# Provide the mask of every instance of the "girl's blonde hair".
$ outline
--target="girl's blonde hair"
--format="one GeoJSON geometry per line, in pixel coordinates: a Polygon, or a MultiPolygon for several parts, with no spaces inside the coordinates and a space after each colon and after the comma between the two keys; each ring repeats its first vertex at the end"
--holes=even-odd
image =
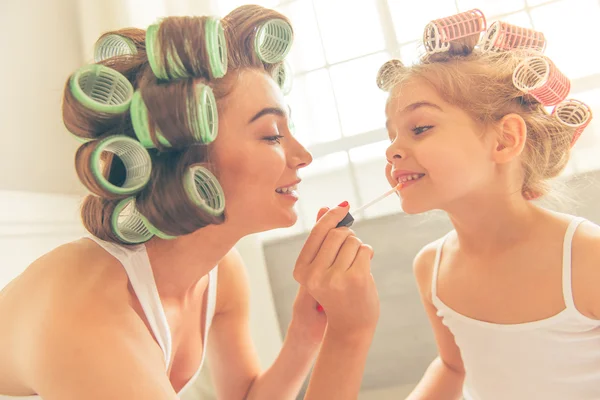
{"type": "Polygon", "coordinates": [[[447,102],[463,109],[476,121],[485,126],[490,126],[507,114],[516,113],[522,117],[527,127],[527,138],[524,152],[521,157],[524,176],[524,180],[521,192],[529,200],[549,193],[548,179],[557,177],[569,162],[571,143],[576,129],[562,123],[552,115],[534,98],[525,94],[514,86],[512,77],[517,65],[530,56],[532,52],[515,50],[500,52],[483,52],[475,48],[475,42],[463,43],[453,43],[448,52],[425,55],[414,65],[406,67],[398,60],[388,61],[380,70],[377,80],[380,88],[390,92],[411,79],[418,78],[430,83],[447,102]]]}

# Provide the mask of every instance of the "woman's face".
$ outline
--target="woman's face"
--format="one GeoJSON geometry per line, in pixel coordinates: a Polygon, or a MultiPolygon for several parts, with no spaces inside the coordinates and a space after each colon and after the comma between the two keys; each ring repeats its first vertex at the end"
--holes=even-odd
{"type": "Polygon", "coordinates": [[[258,232],[270,229],[291,226],[296,222],[297,217],[294,206],[298,198],[297,186],[300,181],[297,171],[312,162],[311,154],[296,140],[289,128],[290,118],[289,109],[279,88],[270,76],[259,70],[242,70],[230,94],[219,102],[219,134],[214,142],[211,157],[225,194],[227,220],[249,232],[258,232]]]}

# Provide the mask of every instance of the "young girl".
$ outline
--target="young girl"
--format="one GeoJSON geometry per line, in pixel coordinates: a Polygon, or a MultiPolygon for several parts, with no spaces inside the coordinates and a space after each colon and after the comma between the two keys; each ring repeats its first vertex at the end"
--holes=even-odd
{"type": "Polygon", "coordinates": [[[585,400],[600,399],[600,229],[588,220],[543,209],[529,200],[547,193],[546,181],[559,175],[569,160],[570,148],[591,116],[587,107],[578,101],[565,101],[569,83],[542,53],[543,34],[500,23],[491,26],[478,47],[474,46],[486,25],[482,13],[477,10],[430,23],[425,32],[427,54],[413,67],[406,67],[396,60],[384,64],[378,77],[378,85],[391,93],[386,106],[387,129],[391,143],[386,152],[387,161],[386,176],[392,186],[405,182],[399,193],[403,210],[411,215],[438,208],[446,211],[455,229],[442,238],[424,247],[414,259],[414,270],[420,293],[434,332],[439,352],[409,399],[436,399],[509,400],[585,400]],[[453,38],[454,31],[443,28],[458,21],[466,21],[461,37],[453,38]],[[491,28],[502,31],[504,39],[497,41],[491,28]],[[518,31],[525,40],[520,40],[514,33],[518,31]]]}
{"type": "Polygon", "coordinates": [[[377,294],[370,271],[371,250],[346,228],[334,229],[348,211],[348,204],[319,212],[319,219],[297,260],[294,275],[301,284],[281,352],[270,368],[262,372],[249,335],[248,282],[243,262],[233,247],[241,237],[253,233],[294,224],[299,170],[311,162],[311,156],[290,131],[288,110],[279,84],[282,62],[291,44],[292,30],[284,15],[256,6],[244,6],[233,11],[221,21],[208,17],[168,17],[146,30],[124,29],[104,35],[97,44],[99,62],[76,71],[66,84],[63,117],[67,129],[84,142],[76,153],[76,169],[81,180],[93,194],[84,199],[81,218],[92,236],[61,246],[40,258],[0,292],[0,399],[30,397],[47,400],[172,400],[188,397],[205,358],[210,358],[214,388],[219,399],[295,399],[316,356],[314,372],[306,394],[307,399],[356,399],[379,312],[377,294]]]}

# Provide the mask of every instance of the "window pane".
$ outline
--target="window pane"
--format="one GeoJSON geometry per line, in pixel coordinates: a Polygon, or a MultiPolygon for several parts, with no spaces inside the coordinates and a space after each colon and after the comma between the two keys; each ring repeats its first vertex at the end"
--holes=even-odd
{"type": "Polygon", "coordinates": [[[312,0],[299,0],[279,7],[278,9],[291,20],[295,35],[294,44],[288,58],[291,63],[295,73],[316,69],[325,65],[325,60],[322,47],[318,25],[316,21],[312,0]]]}
{"type": "Polygon", "coordinates": [[[404,43],[414,40],[421,39],[426,25],[432,20],[443,17],[452,15],[457,13],[455,2],[446,0],[410,1],[410,5],[407,5],[407,0],[388,0],[390,11],[396,30],[397,38],[400,43],[404,43]]]}
{"type": "Polygon", "coordinates": [[[358,2],[350,2],[346,0],[319,0],[314,2],[315,7],[327,58],[330,63],[335,63],[366,54],[370,54],[383,49],[385,45],[377,8],[374,0],[362,0],[358,2]]]}
{"type": "Polygon", "coordinates": [[[224,16],[234,9],[240,6],[248,4],[254,4],[262,6],[268,8],[273,8],[283,1],[279,0],[254,0],[250,3],[246,0],[217,0],[218,9],[221,16],[224,16]]]}
{"type": "MultiPolygon", "coordinates": [[[[386,163],[385,152],[390,143],[388,139],[371,144],[355,148],[349,151],[350,159],[354,167],[359,188],[361,199],[364,203],[368,202],[379,196],[389,190],[390,186],[385,176],[385,167],[386,163]]],[[[395,195],[391,195],[366,209],[364,213],[365,217],[372,217],[401,212],[399,198],[395,195]]],[[[361,216],[353,215],[355,219],[359,220],[361,216]]]]}
{"type": "Polygon", "coordinates": [[[546,3],[552,2],[554,0],[526,0],[527,4],[531,7],[539,5],[546,3]]]}
{"type": "Polygon", "coordinates": [[[347,153],[343,152],[337,152],[316,160],[308,167],[300,171],[303,180],[301,184],[301,189],[304,194],[301,198],[299,204],[304,220],[304,225],[308,227],[312,227],[319,209],[324,206],[331,207],[335,206],[343,201],[349,201],[352,208],[358,206],[358,201],[356,197],[348,164],[347,153]]]}
{"type": "Polygon", "coordinates": [[[343,134],[347,136],[361,133],[383,127],[385,123],[384,113],[387,94],[379,89],[376,84],[376,77],[378,69],[391,58],[386,52],[377,54],[331,67],[331,75],[341,120],[343,134]]]}
{"type": "Polygon", "coordinates": [[[299,174],[302,179],[307,179],[317,175],[331,172],[337,170],[346,168],[348,165],[348,158],[345,152],[342,151],[329,154],[325,156],[314,159],[310,165],[304,168],[299,170],[299,174]]]}
{"type": "Polygon", "coordinates": [[[570,80],[591,74],[598,73],[599,68],[596,59],[596,52],[591,50],[591,44],[596,35],[595,27],[600,19],[600,6],[597,0],[565,0],[535,8],[531,12],[535,29],[544,33],[548,43],[547,49],[545,53],[570,80]]]}
{"type": "MultiPolygon", "coordinates": [[[[524,0],[504,0],[500,1],[496,0],[457,0],[457,2],[460,12],[462,12],[477,8],[483,12],[488,22],[488,27],[491,23],[490,18],[496,16],[510,13],[515,11],[525,9],[525,4],[524,0]]],[[[444,17],[446,15],[440,15],[440,17],[444,17]]]]}
{"type": "Polygon", "coordinates": [[[400,50],[401,60],[406,66],[410,66],[418,62],[421,57],[425,54],[425,49],[422,41],[415,41],[408,44],[401,46],[400,50]]]}
{"type": "MultiPolygon", "coordinates": [[[[531,23],[531,20],[527,12],[524,11],[520,12],[501,17],[501,21],[506,22],[510,24],[526,28],[532,29],[533,27],[531,23]]],[[[488,22],[488,27],[494,22],[493,20],[488,22]]]]}
{"type": "Polygon", "coordinates": [[[292,109],[292,116],[296,129],[295,131],[299,141],[306,146],[319,142],[329,141],[337,139],[341,137],[334,97],[328,72],[326,69],[319,70],[295,77],[292,91],[288,97],[290,105],[292,109]]]}
{"type": "Polygon", "coordinates": [[[578,173],[596,170],[600,170],[600,157],[597,156],[600,154],[600,117],[600,88],[585,92],[577,93],[570,97],[583,101],[592,109],[592,114],[595,116],[579,138],[573,149],[573,161],[578,173]]]}

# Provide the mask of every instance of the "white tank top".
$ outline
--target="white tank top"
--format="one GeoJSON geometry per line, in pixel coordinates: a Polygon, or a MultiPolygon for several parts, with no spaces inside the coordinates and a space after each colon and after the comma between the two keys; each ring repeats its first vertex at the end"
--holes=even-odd
{"type": "Polygon", "coordinates": [[[435,260],[432,283],[432,300],[444,325],[450,329],[460,350],[466,373],[464,395],[467,400],[600,400],[600,321],[588,318],[580,313],[574,305],[571,282],[571,246],[573,235],[583,219],[575,217],[569,225],[564,238],[562,286],[566,308],[555,316],[539,321],[515,324],[495,324],[469,318],[455,311],[442,302],[437,295],[436,286],[443,245],[448,235],[439,244],[435,260]]]}
{"type": "MultiPolygon", "coordinates": [[[[157,289],[145,245],[130,246],[126,247],[104,241],[91,236],[89,238],[93,240],[122,264],[125,270],[132,287],[137,297],[157,342],[164,354],[166,369],[167,371],[170,365],[172,346],[171,332],[166,317],[157,289]]],[[[204,305],[206,318],[204,326],[203,352],[200,364],[195,374],[178,393],[180,399],[199,377],[202,366],[204,362],[207,345],[208,333],[214,316],[217,292],[217,279],[218,267],[214,267],[209,274],[207,301],[204,305]]],[[[43,400],[40,396],[24,396],[17,397],[0,395],[0,400],[43,400]]]]}

